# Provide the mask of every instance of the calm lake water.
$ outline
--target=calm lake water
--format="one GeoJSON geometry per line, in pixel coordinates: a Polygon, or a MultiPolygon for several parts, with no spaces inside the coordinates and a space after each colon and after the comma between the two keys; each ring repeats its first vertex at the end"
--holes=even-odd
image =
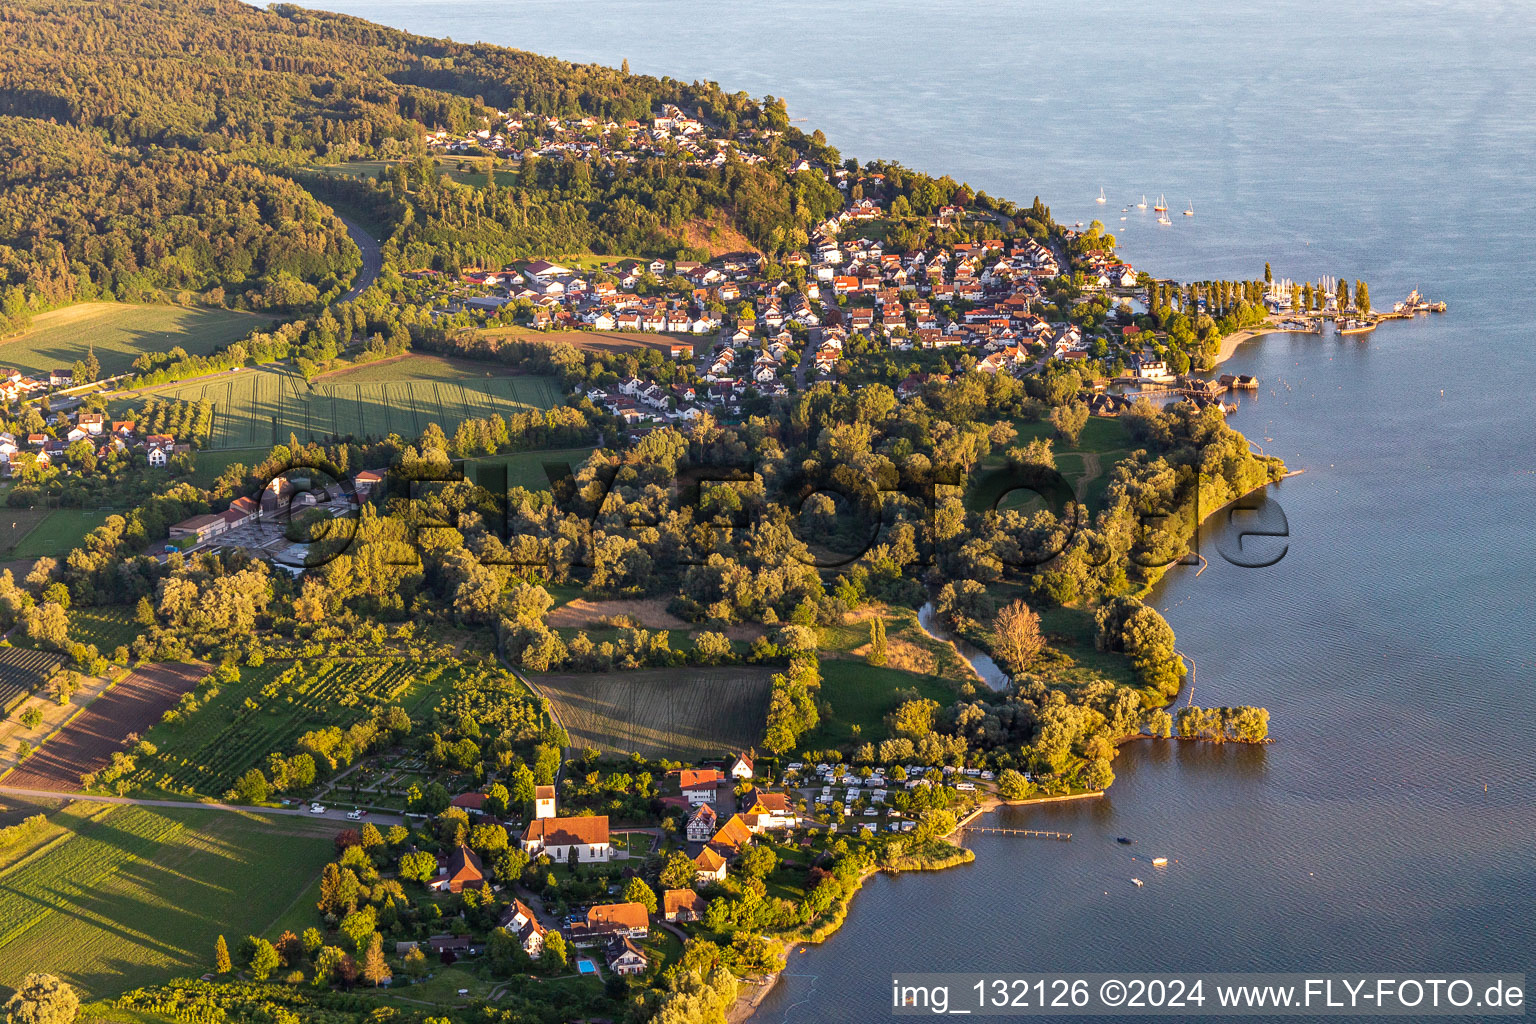
{"type": "Polygon", "coordinates": [[[873,880],[831,942],[797,956],[760,1018],[789,1024],[884,1020],[892,970],[1529,970],[1536,910],[1536,711],[1536,457],[1529,392],[1536,375],[1529,302],[1536,195],[1529,158],[1536,145],[1536,8],[1500,2],[1079,4],[1062,2],[766,4],[523,0],[515,4],[329,1],[323,5],[420,32],[512,46],[775,95],[850,156],[893,158],[1026,203],[1038,193],[1065,223],[1100,216],[1138,266],[1185,279],[1256,276],[1268,259],[1279,276],[1365,278],[1379,307],[1417,287],[1451,304],[1449,315],[1386,325],[1363,340],[1275,335],[1244,346],[1226,368],[1260,376],[1264,387],[1243,399],[1232,424],[1304,473],[1272,490],[1291,532],[1285,558],[1269,569],[1234,568],[1204,539],[1210,569],[1171,573],[1157,598],[1198,668],[1195,701],[1267,705],[1276,743],[1261,750],[1141,743],[1115,760],[1118,780],[1105,800],[1001,814],[1003,820],[1075,833],[1072,844],[977,837],[975,864],[954,871],[873,880]],[[1164,229],[1132,206],[1143,193],[1198,212],[1164,229]],[[1165,870],[1134,858],[1168,855],[1165,870]]]}

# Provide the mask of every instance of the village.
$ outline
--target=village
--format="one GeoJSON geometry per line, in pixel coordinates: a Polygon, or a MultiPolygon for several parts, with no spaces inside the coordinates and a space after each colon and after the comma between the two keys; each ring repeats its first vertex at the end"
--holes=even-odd
{"type": "MultiPolygon", "coordinates": [[[[428,954],[443,966],[505,952],[508,941],[533,966],[617,978],[653,973],[661,953],[657,941],[734,933],[725,912],[710,913],[712,900],[728,901],[753,884],[769,883],[765,896],[784,883],[775,880],[794,856],[811,863],[828,856],[837,836],[873,840],[878,830],[911,834],[926,816],[911,808],[913,791],[933,792],[941,805],[974,806],[978,784],[988,784],[994,773],[975,768],[893,766],[889,778],[882,771],[834,764],[769,766],[744,751],[707,766],[669,768],[651,802],[658,816],[653,821],[616,823],[607,815],[565,808],[558,789],[572,790],[572,781],[532,787],[532,815],[524,825],[511,812],[521,801],[496,781],[453,796],[438,815],[406,813],[406,825],[419,821],[414,844],[392,828],[401,876],[438,898],[449,927],[420,938],[398,938],[393,951],[408,965],[428,954]],[[420,840],[433,835],[444,837],[424,863],[420,840]]],[[[354,829],[337,841],[340,849],[361,841],[354,829]]],[[[368,810],[350,811],[352,820],[368,822],[368,810]]]]}

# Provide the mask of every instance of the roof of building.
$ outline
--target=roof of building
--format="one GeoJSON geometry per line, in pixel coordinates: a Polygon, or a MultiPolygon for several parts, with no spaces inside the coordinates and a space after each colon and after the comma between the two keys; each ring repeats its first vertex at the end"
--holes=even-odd
{"type": "Polygon", "coordinates": [[[693,858],[694,863],[698,870],[713,873],[719,871],[726,863],[725,857],[707,845],[700,853],[693,858]]]}
{"type": "Polygon", "coordinates": [[[448,877],[452,880],[478,880],[484,877],[479,857],[469,848],[462,844],[449,857],[448,866],[448,877]]]}
{"type": "Polygon", "coordinates": [[[529,842],[535,841],[547,846],[596,845],[609,843],[609,824],[607,815],[600,816],[560,817],[536,819],[530,823],[524,835],[524,841],[529,842]]]}
{"type": "Polygon", "coordinates": [[[745,823],[739,815],[734,815],[721,828],[710,841],[713,846],[727,848],[737,853],[752,841],[751,833],[745,823]]]}
{"type": "Polygon", "coordinates": [[[589,909],[584,923],[587,929],[612,929],[649,928],[649,915],[644,905],[637,902],[622,903],[597,905],[589,909]]]}
{"type": "Polygon", "coordinates": [[[670,889],[663,892],[662,907],[664,915],[669,917],[681,911],[690,911],[702,914],[707,904],[705,898],[697,892],[691,889],[670,889]]]}
{"type": "Polygon", "coordinates": [[[725,777],[723,773],[716,769],[682,769],[679,774],[679,784],[682,789],[689,789],[712,784],[719,781],[725,777]]]}

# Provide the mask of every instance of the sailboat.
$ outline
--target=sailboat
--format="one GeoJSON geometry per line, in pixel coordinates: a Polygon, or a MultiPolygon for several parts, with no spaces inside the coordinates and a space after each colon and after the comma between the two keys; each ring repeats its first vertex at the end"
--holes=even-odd
{"type": "Polygon", "coordinates": [[[1162,213],[1167,211],[1166,197],[1160,194],[1159,201],[1153,206],[1154,212],[1162,213]]]}
{"type": "Polygon", "coordinates": [[[1147,207],[1147,202],[1146,197],[1147,196],[1143,195],[1141,202],[1137,205],[1139,209],[1145,210],[1147,207]]]}
{"type": "Polygon", "coordinates": [[[1171,221],[1168,217],[1165,211],[1158,216],[1158,223],[1162,225],[1171,225],[1171,221]]]}
{"type": "Polygon", "coordinates": [[[1184,213],[1185,216],[1194,216],[1193,206],[1191,201],[1188,206],[1184,213]]]}
{"type": "Polygon", "coordinates": [[[1106,196],[1105,196],[1103,188],[1101,186],[1100,194],[1096,201],[1099,204],[1103,204],[1107,202],[1106,196]]]}

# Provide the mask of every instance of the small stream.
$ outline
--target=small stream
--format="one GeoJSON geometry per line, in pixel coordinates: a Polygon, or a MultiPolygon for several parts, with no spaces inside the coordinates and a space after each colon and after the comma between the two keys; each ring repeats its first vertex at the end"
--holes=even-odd
{"type": "Polygon", "coordinates": [[[931,601],[924,604],[918,614],[919,624],[927,634],[937,640],[953,644],[959,653],[971,666],[975,672],[986,685],[996,691],[1007,691],[1011,685],[1011,680],[991,657],[961,638],[952,634],[938,623],[935,609],[931,601]]]}

